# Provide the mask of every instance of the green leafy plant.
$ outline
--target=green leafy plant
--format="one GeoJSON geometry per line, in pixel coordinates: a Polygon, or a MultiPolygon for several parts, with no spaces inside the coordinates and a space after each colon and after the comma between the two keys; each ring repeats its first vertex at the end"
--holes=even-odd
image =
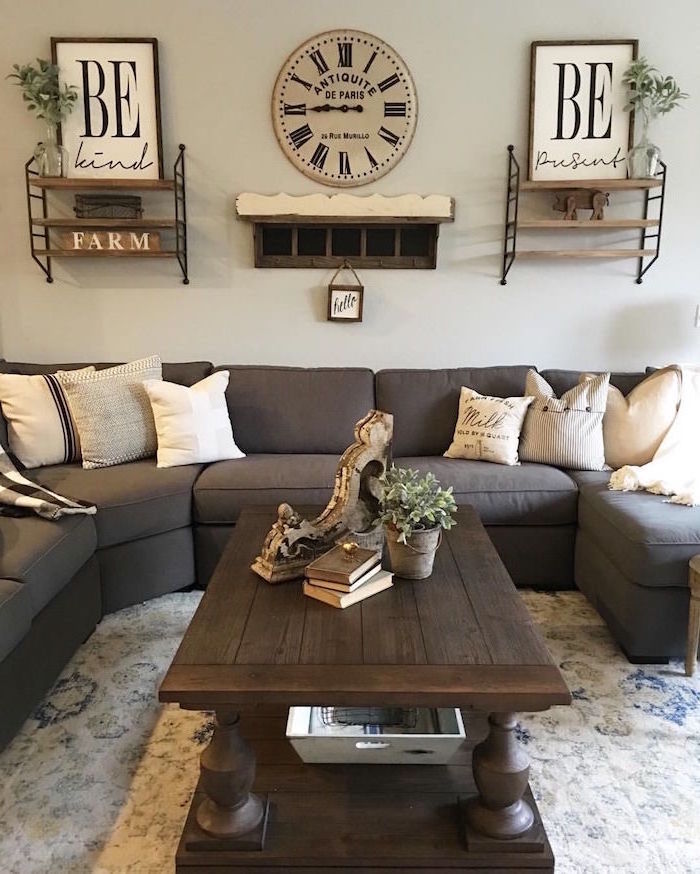
{"type": "Polygon", "coordinates": [[[74,85],[59,85],[58,67],[43,59],[37,59],[36,65],[29,64],[23,65],[13,64],[13,71],[6,78],[15,79],[22,92],[22,98],[26,103],[28,111],[34,112],[38,118],[52,124],[57,124],[72,111],[78,98],[78,92],[74,85]]]}
{"type": "Polygon", "coordinates": [[[380,480],[383,491],[380,500],[380,509],[379,518],[385,525],[395,528],[399,533],[398,542],[406,543],[414,531],[440,527],[448,530],[456,523],[452,515],[457,508],[452,492],[452,487],[443,490],[434,474],[429,472],[421,477],[418,471],[406,468],[399,468],[392,466],[380,480]]]}
{"type": "Polygon", "coordinates": [[[643,57],[631,63],[623,75],[622,81],[628,90],[625,110],[629,111],[633,110],[642,114],[646,122],[658,115],[666,114],[676,107],[683,100],[688,98],[688,94],[681,91],[675,79],[670,76],[662,76],[657,69],[648,62],[646,58],[643,57]]]}

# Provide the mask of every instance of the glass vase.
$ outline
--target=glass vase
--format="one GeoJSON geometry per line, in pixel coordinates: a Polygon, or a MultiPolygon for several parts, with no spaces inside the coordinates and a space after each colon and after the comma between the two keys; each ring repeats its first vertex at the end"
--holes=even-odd
{"type": "Polygon", "coordinates": [[[57,124],[47,123],[45,139],[37,144],[34,154],[40,176],[47,177],[63,177],[67,176],[68,152],[64,147],[58,144],[57,137],[57,124]]]}
{"type": "Polygon", "coordinates": [[[659,147],[649,140],[649,126],[653,119],[648,113],[640,113],[636,116],[640,119],[641,127],[640,135],[637,143],[628,153],[628,178],[652,178],[658,173],[661,154],[659,147]]]}

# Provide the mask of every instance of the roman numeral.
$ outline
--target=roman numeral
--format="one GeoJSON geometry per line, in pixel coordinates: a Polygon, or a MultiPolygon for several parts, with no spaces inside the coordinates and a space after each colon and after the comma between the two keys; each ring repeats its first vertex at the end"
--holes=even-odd
{"type": "Polygon", "coordinates": [[[351,171],[348,153],[344,151],[339,151],[339,175],[351,175],[351,171]]]}
{"type": "Polygon", "coordinates": [[[378,166],[378,163],[371,153],[367,147],[365,147],[365,149],[371,168],[373,169],[378,166]]]}
{"type": "Polygon", "coordinates": [[[352,67],[352,54],[353,44],[348,42],[338,43],[338,52],[339,56],[338,61],[338,67],[352,67]]]}
{"type": "Polygon", "coordinates": [[[290,80],[302,85],[307,91],[312,89],[312,84],[300,78],[296,73],[291,73],[290,80]]]}
{"type": "Polygon", "coordinates": [[[298,149],[302,147],[307,141],[313,137],[313,132],[307,123],[290,133],[290,138],[295,148],[298,149]]]}
{"type": "Polygon", "coordinates": [[[288,104],[284,103],[284,115],[306,115],[306,104],[288,104]]]}
{"type": "Polygon", "coordinates": [[[384,117],[405,117],[407,113],[407,104],[404,102],[384,102],[384,117]]]}
{"type": "Polygon", "coordinates": [[[399,137],[394,133],[383,126],[381,126],[378,133],[383,139],[393,147],[395,147],[399,142],[399,137]]]}
{"type": "Polygon", "coordinates": [[[315,51],[310,53],[310,58],[313,62],[317,69],[319,74],[323,74],[327,72],[329,68],[320,50],[315,51]]]}
{"type": "Polygon", "coordinates": [[[390,76],[384,80],[378,83],[378,87],[381,92],[386,91],[400,82],[399,76],[395,73],[390,76]]]}
{"type": "Polygon", "coordinates": [[[311,158],[310,163],[317,167],[319,169],[323,169],[329,151],[329,147],[321,143],[319,143],[311,158]]]}
{"type": "Polygon", "coordinates": [[[377,56],[377,52],[375,50],[370,57],[366,65],[363,70],[363,73],[367,74],[369,70],[377,56]]]}

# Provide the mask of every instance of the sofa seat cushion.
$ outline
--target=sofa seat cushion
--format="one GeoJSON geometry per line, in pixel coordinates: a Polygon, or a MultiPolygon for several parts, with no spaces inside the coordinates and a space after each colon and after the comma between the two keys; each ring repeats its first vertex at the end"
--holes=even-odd
{"type": "Polygon", "coordinates": [[[33,613],[28,587],[16,581],[0,579],[0,663],[12,651],[27,633],[31,625],[33,613]]]}
{"type": "Polygon", "coordinates": [[[242,459],[218,462],[211,465],[201,474],[194,486],[195,517],[198,522],[208,524],[234,523],[243,507],[255,505],[275,505],[286,501],[294,505],[314,504],[325,505],[331,496],[338,459],[338,455],[322,454],[263,454],[248,456],[242,459]]]}
{"type": "Polygon", "coordinates": [[[579,504],[579,525],[596,543],[599,548],[627,579],[639,585],[661,587],[687,587],[688,561],[693,555],[700,553],[700,508],[666,503],[662,497],[645,492],[630,492],[610,491],[606,482],[581,485],[579,504]]]}
{"type": "Polygon", "coordinates": [[[42,468],[34,472],[36,480],[46,487],[65,496],[86,501],[97,506],[98,510],[94,518],[97,530],[98,544],[101,548],[165,532],[190,525],[192,520],[192,487],[203,465],[190,465],[166,469],[157,469],[155,459],[143,459],[138,461],[106,468],[86,470],[76,465],[59,465],[42,468]]]}
{"type": "Polygon", "coordinates": [[[418,456],[394,459],[397,466],[413,468],[422,472],[433,471],[443,487],[453,486],[456,504],[472,504],[485,525],[549,525],[570,524],[576,522],[578,490],[572,479],[562,470],[541,464],[526,463],[516,466],[507,466],[481,461],[418,456]]]}
{"type": "Polygon", "coordinates": [[[58,521],[52,521],[35,516],[19,517],[0,516],[0,577],[19,582],[26,587],[31,601],[32,615],[36,615],[62,589],[93,554],[96,548],[97,540],[93,516],[74,515],[65,517],[58,521]]]}

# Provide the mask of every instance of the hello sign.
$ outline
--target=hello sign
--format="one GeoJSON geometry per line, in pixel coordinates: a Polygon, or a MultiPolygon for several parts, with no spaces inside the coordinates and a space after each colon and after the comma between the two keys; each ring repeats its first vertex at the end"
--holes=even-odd
{"type": "Polygon", "coordinates": [[[59,83],[76,86],[79,96],[75,109],[63,121],[61,127],[62,143],[69,153],[67,176],[77,178],[130,178],[157,179],[163,177],[158,70],[157,39],[97,38],[52,38],[52,60],[59,68],[59,83]]]}
{"type": "Polygon", "coordinates": [[[637,56],[637,40],[534,42],[531,48],[531,86],[529,180],[561,180],[622,178],[627,177],[627,153],[632,144],[632,117],[624,110],[627,100],[622,78],[627,67],[637,56]]]}

